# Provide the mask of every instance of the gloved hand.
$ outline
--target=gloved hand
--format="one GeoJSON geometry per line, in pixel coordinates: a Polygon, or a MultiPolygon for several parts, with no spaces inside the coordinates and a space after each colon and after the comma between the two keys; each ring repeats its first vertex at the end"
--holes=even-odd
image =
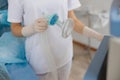
{"type": "Polygon", "coordinates": [[[100,41],[103,39],[104,35],[101,34],[91,29],[86,26],[83,28],[83,35],[85,35],[89,37],[95,38],[100,41]]]}
{"type": "Polygon", "coordinates": [[[36,20],[32,25],[23,27],[21,32],[24,37],[28,37],[36,33],[44,32],[48,27],[48,23],[46,19],[42,18],[40,18],[36,20]]]}

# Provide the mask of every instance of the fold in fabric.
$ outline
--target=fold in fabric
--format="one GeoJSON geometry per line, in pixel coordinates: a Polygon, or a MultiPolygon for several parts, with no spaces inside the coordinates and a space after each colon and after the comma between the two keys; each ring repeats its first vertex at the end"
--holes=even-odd
{"type": "Polygon", "coordinates": [[[15,63],[22,62],[26,62],[25,51],[25,46],[24,41],[25,39],[24,38],[20,38],[13,36],[11,32],[5,32],[0,38],[0,62],[5,63],[15,63]]]}
{"type": "Polygon", "coordinates": [[[0,80],[10,80],[10,78],[6,70],[5,69],[4,65],[2,64],[0,64],[0,80]]]}
{"type": "Polygon", "coordinates": [[[25,55],[24,42],[24,38],[18,38],[13,36],[11,32],[5,32],[0,38],[0,80],[10,80],[7,70],[5,66],[5,64],[10,63],[25,63],[26,61],[25,55]]]}

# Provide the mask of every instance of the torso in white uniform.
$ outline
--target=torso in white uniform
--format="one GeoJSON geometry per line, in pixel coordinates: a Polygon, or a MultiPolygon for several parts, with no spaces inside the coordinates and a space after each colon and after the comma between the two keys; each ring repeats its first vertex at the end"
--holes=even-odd
{"type": "MultiPolygon", "coordinates": [[[[23,21],[25,26],[32,24],[35,20],[41,17],[43,17],[43,14],[41,13],[45,13],[51,15],[57,13],[59,17],[59,20],[62,21],[66,20],[68,17],[68,11],[78,7],[80,6],[80,4],[78,0],[15,0],[15,2],[21,2],[16,4],[21,5],[17,7],[21,9],[18,10],[24,10],[18,13],[20,14],[15,16],[23,16],[23,18],[24,19],[20,20],[21,18],[19,17],[15,20],[16,17],[10,13],[12,13],[12,10],[10,10],[9,11],[8,17],[8,21],[13,22],[19,22],[23,21]]],[[[55,60],[55,62],[58,68],[62,66],[72,59],[73,53],[72,37],[70,35],[68,38],[64,38],[61,36],[62,30],[56,25],[52,26],[49,26],[47,32],[48,30],[48,35],[49,43],[51,50],[55,60]]],[[[27,38],[26,41],[26,56],[31,65],[35,68],[37,74],[39,74],[43,73],[48,72],[47,69],[45,71],[44,66],[44,59],[45,59],[43,54],[44,54],[41,49],[42,45],[40,44],[39,39],[40,37],[38,32],[37,34],[36,34],[32,36],[27,38]],[[43,66],[43,68],[41,67],[39,66],[43,66]],[[34,61],[34,65],[33,63],[34,61]]],[[[10,0],[9,1],[10,4],[13,2],[10,3],[10,0]]],[[[9,7],[9,9],[10,9],[10,5],[9,7]]]]}

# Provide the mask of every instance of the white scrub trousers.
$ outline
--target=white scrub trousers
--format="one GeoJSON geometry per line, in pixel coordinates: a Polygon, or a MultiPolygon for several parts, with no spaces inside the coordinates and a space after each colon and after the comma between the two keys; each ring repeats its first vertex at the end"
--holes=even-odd
{"type": "MultiPolygon", "coordinates": [[[[58,80],[68,80],[69,78],[70,73],[71,69],[72,61],[70,61],[62,67],[58,69],[57,70],[58,80]]],[[[52,77],[52,73],[50,71],[49,73],[43,74],[38,74],[38,76],[40,79],[41,80],[54,80],[54,77],[52,77]]]]}

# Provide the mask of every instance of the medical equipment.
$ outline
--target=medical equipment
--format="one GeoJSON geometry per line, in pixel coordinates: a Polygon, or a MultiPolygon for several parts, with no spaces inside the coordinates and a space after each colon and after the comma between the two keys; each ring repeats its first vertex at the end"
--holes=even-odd
{"type": "MultiPolygon", "coordinates": [[[[52,25],[52,26],[56,24],[56,26],[57,24],[59,28],[60,27],[62,31],[62,35],[61,33],[62,37],[66,38],[71,35],[73,28],[74,24],[73,20],[69,18],[65,21],[62,22],[58,20],[59,18],[57,14],[51,15],[52,16],[47,16],[43,14],[43,16],[46,16],[44,17],[47,21],[49,26],[50,25],[52,25]]],[[[30,26],[27,27],[23,27],[22,30],[22,35],[26,37],[30,36],[37,32],[42,32],[38,30],[40,29],[37,29],[41,26],[39,25],[38,27],[38,22],[36,22],[38,21],[34,22],[34,24],[30,26]]],[[[48,25],[45,26],[43,27],[46,27],[48,25]]],[[[45,24],[45,22],[42,23],[45,24]]],[[[42,20],[42,19],[41,18],[41,20],[42,20]]],[[[42,24],[41,23],[41,25],[42,25],[42,24]]]]}
{"type": "Polygon", "coordinates": [[[110,31],[111,35],[115,36],[111,38],[109,42],[109,51],[108,58],[107,73],[107,79],[105,80],[120,80],[120,75],[119,77],[120,71],[120,62],[119,64],[120,57],[119,59],[120,55],[120,37],[119,39],[120,35],[120,0],[113,0],[112,7],[111,5],[110,20],[110,31]]]}
{"type": "Polygon", "coordinates": [[[66,38],[70,35],[71,35],[72,31],[73,31],[74,23],[72,19],[68,18],[66,21],[62,22],[58,22],[57,25],[61,26],[62,30],[62,35],[65,39],[66,38]]]}
{"type": "Polygon", "coordinates": [[[70,18],[69,18],[65,21],[61,22],[59,19],[59,16],[56,14],[50,15],[50,16],[43,14],[48,21],[48,24],[51,25],[55,25],[55,24],[59,26],[62,30],[62,37],[67,38],[72,32],[74,25],[74,23],[72,19],[70,18]]]}
{"type": "Polygon", "coordinates": [[[109,40],[110,36],[105,36],[102,41],[99,47],[98,48],[98,49],[95,54],[95,55],[92,60],[86,72],[83,80],[106,80],[106,72],[107,62],[107,58],[109,47],[109,40]]]}
{"type": "Polygon", "coordinates": [[[120,72],[120,61],[119,63],[120,57],[120,38],[118,37],[119,38],[113,37],[111,37],[109,41],[109,52],[108,57],[107,61],[108,59],[107,68],[107,76],[106,80],[120,80],[120,74],[119,76],[120,72]]]}
{"type": "Polygon", "coordinates": [[[47,21],[48,19],[48,24],[51,25],[55,25],[57,22],[59,18],[60,17],[56,14],[50,16],[46,16],[47,21]]]}
{"type": "Polygon", "coordinates": [[[105,36],[101,43],[101,44],[98,49],[94,58],[93,58],[91,63],[84,77],[84,80],[120,80],[120,75],[119,77],[120,70],[119,72],[120,68],[120,64],[119,61],[120,53],[119,55],[120,51],[120,38],[119,40],[120,34],[120,0],[113,0],[112,7],[111,5],[110,18],[110,33],[114,36],[112,37],[113,36],[109,37],[111,36],[107,37],[105,36]],[[119,38],[116,38],[117,37],[119,38]]]}
{"type": "MultiPolygon", "coordinates": [[[[9,28],[10,24],[8,21],[7,23],[7,12],[9,11],[5,10],[0,10],[0,37],[1,35],[4,31],[10,31],[10,26],[9,28]]],[[[1,4],[0,6],[1,8],[1,4]]]]}
{"type": "Polygon", "coordinates": [[[110,13],[110,32],[113,36],[120,37],[120,0],[114,0],[112,4],[111,10],[110,13]]]}

